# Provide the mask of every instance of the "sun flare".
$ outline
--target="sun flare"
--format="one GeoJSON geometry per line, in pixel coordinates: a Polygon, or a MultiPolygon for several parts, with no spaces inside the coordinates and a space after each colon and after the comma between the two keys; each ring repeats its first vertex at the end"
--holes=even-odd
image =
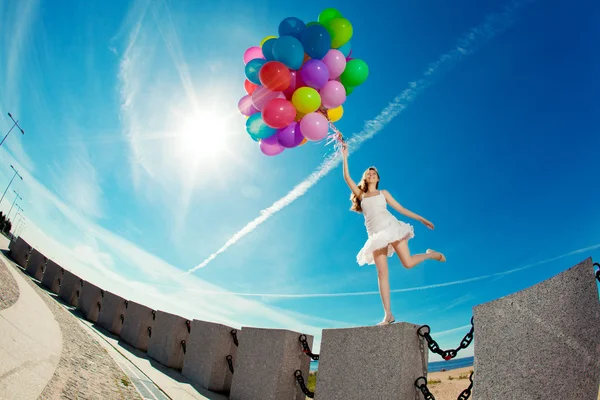
{"type": "Polygon", "coordinates": [[[177,150],[181,157],[181,161],[185,163],[197,165],[204,160],[209,160],[213,162],[217,162],[227,149],[227,141],[225,123],[222,118],[215,114],[205,113],[200,113],[184,119],[176,136],[177,150]]]}

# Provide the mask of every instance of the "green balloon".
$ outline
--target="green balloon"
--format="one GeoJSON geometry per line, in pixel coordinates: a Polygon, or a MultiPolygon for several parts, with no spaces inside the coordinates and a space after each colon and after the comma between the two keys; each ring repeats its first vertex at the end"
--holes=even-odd
{"type": "Polygon", "coordinates": [[[318,22],[323,25],[324,25],[328,22],[333,19],[342,17],[342,16],[341,12],[334,8],[327,8],[320,13],[318,17],[318,22]]]}
{"type": "Polygon", "coordinates": [[[353,92],[355,88],[351,86],[344,86],[346,93],[347,96],[351,94],[353,93],[351,92],[353,92]]]}
{"type": "Polygon", "coordinates": [[[357,59],[353,59],[347,62],[346,67],[344,71],[340,77],[340,81],[346,88],[351,87],[355,87],[360,85],[365,82],[369,74],[369,69],[367,65],[363,60],[357,59]]]}

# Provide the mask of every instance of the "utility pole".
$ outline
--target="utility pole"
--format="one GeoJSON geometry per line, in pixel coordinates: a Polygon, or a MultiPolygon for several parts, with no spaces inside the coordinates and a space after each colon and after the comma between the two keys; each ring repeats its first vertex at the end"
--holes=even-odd
{"type": "Polygon", "coordinates": [[[16,125],[24,136],[24,130],[18,124],[18,119],[16,122],[15,120],[11,114],[12,113],[8,113],[8,115],[14,123],[13,125],[4,137],[0,143],[0,147],[2,145],[8,136],[16,125]]]}
{"type": "Polygon", "coordinates": [[[0,199],[0,205],[7,191],[12,183],[14,179],[17,174],[23,181],[23,178],[13,166],[14,165],[10,165],[14,172],[13,176],[0,199]]]}

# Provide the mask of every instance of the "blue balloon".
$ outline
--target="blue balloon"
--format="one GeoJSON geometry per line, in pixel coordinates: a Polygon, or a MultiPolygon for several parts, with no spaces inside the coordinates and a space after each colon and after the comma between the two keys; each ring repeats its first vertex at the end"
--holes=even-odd
{"type": "Polygon", "coordinates": [[[262,48],[262,49],[264,57],[265,57],[266,61],[275,61],[275,58],[272,51],[274,44],[277,40],[277,38],[272,38],[264,42],[262,48]]]}
{"type": "Polygon", "coordinates": [[[260,112],[251,115],[246,121],[246,129],[251,138],[256,141],[267,138],[275,134],[278,130],[267,126],[263,119],[260,112]]]}
{"type": "Polygon", "coordinates": [[[308,26],[302,33],[300,40],[304,48],[305,53],[310,57],[314,59],[322,59],[331,48],[331,37],[328,31],[321,24],[308,26]]]}
{"type": "Polygon", "coordinates": [[[273,46],[273,53],[275,60],[283,63],[289,68],[293,70],[298,70],[302,66],[304,59],[304,48],[299,40],[292,36],[281,36],[275,43],[273,46]]]}
{"type": "Polygon", "coordinates": [[[345,57],[348,57],[350,53],[352,48],[351,46],[351,42],[349,41],[337,49],[341,52],[342,52],[345,57]]]}
{"type": "Polygon", "coordinates": [[[305,23],[301,20],[295,17],[287,17],[280,23],[278,31],[280,36],[292,36],[299,39],[302,33],[306,27],[305,23]]]}
{"type": "Polygon", "coordinates": [[[259,78],[259,72],[261,68],[267,61],[263,59],[252,59],[246,64],[245,69],[245,74],[247,79],[251,82],[258,85],[262,85],[259,78]]]}

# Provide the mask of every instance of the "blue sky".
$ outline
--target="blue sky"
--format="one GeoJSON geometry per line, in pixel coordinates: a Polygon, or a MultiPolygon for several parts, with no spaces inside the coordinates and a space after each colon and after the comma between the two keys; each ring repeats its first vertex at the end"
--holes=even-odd
{"type": "MultiPolygon", "coordinates": [[[[339,162],[323,144],[310,143],[272,158],[263,156],[245,131],[245,120],[236,109],[243,92],[243,51],[276,32],[279,22],[290,15],[311,22],[325,6],[336,7],[354,24],[353,55],[368,62],[371,76],[344,104],[344,117],[336,124],[346,137],[360,137],[350,159],[350,170],[356,181],[367,166],[378,166],[384,187],[403,205],[434,222],[435,232],[415,222],[416,236],[409,244],[414,253],[433,247],[447,254],[447,264],[428,262],[408,272],[395,257],[389,260],[392,289],[435,287],[392,293],[392,305],[397,320],[430,325],[443,347],[456,347],[467,330],[473,306],[513,293],[550,277],[590,256],[600,259],[600,219],[597,150],[600,144],[599,125],[600,58],[595,50],[600,31],[593,19],[600,7],[592,1],[536,1],[505,11],[508,1],[388,2],[372,7],[341,2],[304,1],[301,8],[274,2],[120,2],[52,4],[46,1],[0,1],[0,112],[0,130],[4,133],[12,126],[7,111],[20,120],[25,136],[13,132],[0,149],[0,186],[9,183],[12,163],[25,178],[14,182],[27,222],[22,236],[43,252],[80,276],[129,298],[183,316],[231,324],[293,329],[320,337],[321,329],[375,324],[383,318],[374,267],[359,267],[354,259],[366,239],[362,216],[352,213],[339,162]],[[207,264],[189,275],[182,274],[205,261],[264,210],[291,193],[295,200],[273,214],[207,264]],[[294,188],[333,158],[326,172],[300,197],[294,188]]],[[[6,213],[15,196],[11,189],[0,206],[6,213]]]]}

